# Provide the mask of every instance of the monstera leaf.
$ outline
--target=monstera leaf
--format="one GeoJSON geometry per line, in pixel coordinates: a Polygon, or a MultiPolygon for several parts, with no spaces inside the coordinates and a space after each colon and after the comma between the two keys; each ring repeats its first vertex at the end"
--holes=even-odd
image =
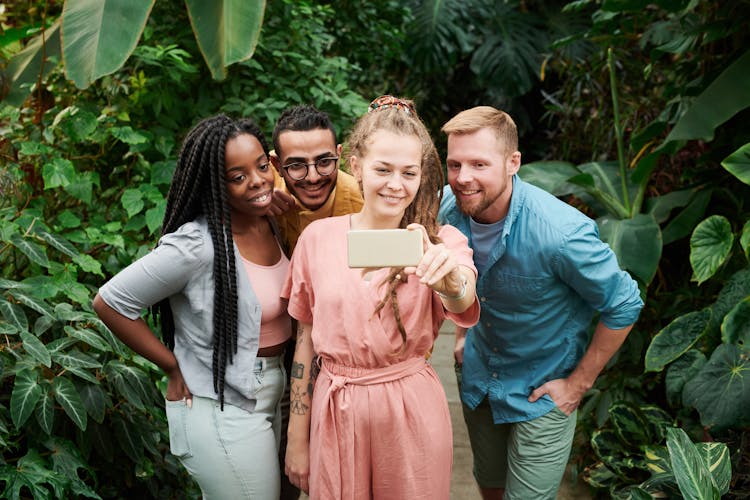
{"type": "Polygon", "coordinates": [[[704,426],[721,428],[736,427],[750,423],[750,414],[747,410],[750,406],[750,362],[737,345],[733,344],[721,344],[714,351],[709,361],[694,378],[686,383],[683,394],[683,403],[698,410],[701,422],[704,426]]]}

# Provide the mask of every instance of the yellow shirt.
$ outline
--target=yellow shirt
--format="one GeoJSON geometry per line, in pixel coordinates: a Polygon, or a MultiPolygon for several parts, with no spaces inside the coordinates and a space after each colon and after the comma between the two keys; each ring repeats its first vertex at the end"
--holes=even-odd
{"type": "MultiPolygon", "coordinates": [[[[290,251],[292,251],[301,233],[311,222],[322,218],[359,212],[363,204],[362,196],[357,183],[353,176],[343,171],[339,170],[334,188],[323,206],[314,211],[296,208],[276,217],[281,232],[290,251]]],[[[279,189],[291,194],[286,188],[283,178],[274,170],[275,178],[275,189],[279,189]]],[[[299,207],[302,204],[295,198],[299,207]]]]}

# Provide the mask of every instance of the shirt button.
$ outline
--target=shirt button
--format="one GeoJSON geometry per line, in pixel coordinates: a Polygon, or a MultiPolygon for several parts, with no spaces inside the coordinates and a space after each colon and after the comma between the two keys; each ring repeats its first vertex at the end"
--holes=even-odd
{"type": "Polygon", "coordinates": [[[490,322],[486,322],[485,325],[487,327],[491,327],[491,323],[490,322]]]}
{"type": "Polygon", "coordinates": [[[498,348],[496,347],[494,347],[492,348],[493,352],[498,352],[498,348]]]}
{"type": "Polygon", "coordinates": [[[480,300],[482,302],[486,302],[486,297],[481,297],[480,300]]]}
{"type": "Polygon", "coordinates": [[[498,378],[498,376],[497,372],[493,372],[492,375],[493,378],[498,378]]]}

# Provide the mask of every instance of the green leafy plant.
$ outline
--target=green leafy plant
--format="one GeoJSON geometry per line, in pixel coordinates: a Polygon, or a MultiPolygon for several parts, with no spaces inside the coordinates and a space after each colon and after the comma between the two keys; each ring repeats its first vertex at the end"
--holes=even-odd
{"type": "MultiPolygon", "coordinates": [[[[48,70],[57,63],[64,61],[66,75],[81,89],[87,88],[92,82],[121,68],[136,47],[150,15],[155,0],[136,2],[117,0],[104,3],[93,0],[65,1],[60,17],[42,29],[42,34],[24,49],[14,56],[9,65],[10,91],[3,99],[12,104],[19,106],[28,93],[29,84],[37,82],[42,67],[48,70]]],[[[213,78],[221,80],[227,76],[227,66],[251,58],[259,38],[265,9],[265,1],[222,0],[215,2],[191,1],[186,2],[187,11],[201,52],[213,78]]]]}

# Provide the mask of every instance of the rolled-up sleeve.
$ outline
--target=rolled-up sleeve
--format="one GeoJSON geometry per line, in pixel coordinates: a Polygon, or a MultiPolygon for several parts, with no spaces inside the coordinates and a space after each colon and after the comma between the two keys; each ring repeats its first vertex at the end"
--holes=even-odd
{"type": "Polygon", "coordinates": [[[579,226],[576,231],[571,233],[556,255],[554,264],[559,277],[576,291],[589,306],[600,313],[600,319],[609,329],[620,329],[632,325],[637,320],[643,305],[637,282],[625,271],[620,268],[615,254],[608,245],[600,240],[595,223],[591,222],[579,226]]]}
{"type": "Polygon", "coordinates": [[[195,274],[196,269],[202,265],[206,265],[206,247],[202,232],[196,224],[188,223],[179,228],[176,232],[164,235],[155,249],[145,256],[129,265],[100,288],[99,294],[104,301],[117,312],[132,320],[137,319],[145,308],[181,291],[195,274]]]}

